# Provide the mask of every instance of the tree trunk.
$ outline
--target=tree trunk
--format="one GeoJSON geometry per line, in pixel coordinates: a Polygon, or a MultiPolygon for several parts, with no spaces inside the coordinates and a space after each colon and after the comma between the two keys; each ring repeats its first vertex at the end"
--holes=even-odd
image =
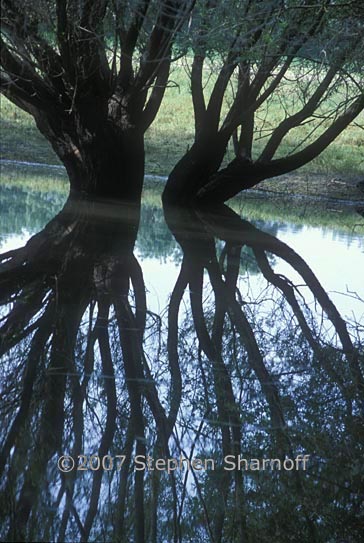
{"type": "Polygon", "coordinates": [[[196,199],[198,193],[211,179],[218,169],[224,157],[227,142],[216,135],[207,135],[199,138],[192,146],[176,165],[169,176],[163,194],[163,200],[164,204],[177,205],[188,205],[193,203],[196,199]]]}
{"type": "Polygon", "coordinates": [[[72,113],[67,120],[64,115],[45,118],[39,115],[35,116],[38,128],[49,141],[60,159],[65,166],[70,182],[71,192],[126,200],[135,203],[140,203],[144,174],[144,137],[143,130],[128,120],[105,114],[105,112],[97,112],[89,108],[83,113],[72,113]]]}
{"type": "Polygon", "coordinates": [[[237,157],[224,168],[218,171],[219,166],[224,158],[225,146],[221,145],[210,145],[203,148],[193,146],[179,162],[169,176],[163,195],[164,204],[181,205],[205,205],[217,205],[222,204],[240,192],[255,186],[264,180],[280,174],[280,169],[269,164],[254,163],[249,159],[237,157]]]}

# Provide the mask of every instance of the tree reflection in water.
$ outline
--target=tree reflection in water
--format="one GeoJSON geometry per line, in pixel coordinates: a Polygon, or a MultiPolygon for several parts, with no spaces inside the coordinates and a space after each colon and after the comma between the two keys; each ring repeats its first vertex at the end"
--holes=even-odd
{"type": "Polygon", "coordinates": [[[363,444],[363,383],[359,325],[350,330],[307,264],[292,248],[243,220],[227,207],[207,211],[165,208],[166,221],[183,252],[182,265],[165,314],[157,315],[148,310],[142,270],[133,252],[139,224],[139,210],[115,204],[70,198],[61,212],[23,248],[2,255],[0,271],[1,303],[2,407],[1,492],[2,538],[11,541],[202,541],[357,541],[360,533],[363,484],[360,467],[363,444]],[[294,458],[299,454],[311,455],[307,471],[227,471],[223,458],[230,455],[248,458],[294,458]],[[153,459],[186,457],[215,460],[215,470],[135,471],[135,455],[150,455],[153,459]],[[126,457],[122,469],[59,472],[56,459],[65,452],[76,459],[80,453],[126,457]],[[298,283],[274,271],[273,260],[285,260],[299,278],[298,283]],[[264,278],[264,287],[257,294],[252,286],[259,272],[264,278]],[[255,260],[245,272],[247,256],[255,260]]]}

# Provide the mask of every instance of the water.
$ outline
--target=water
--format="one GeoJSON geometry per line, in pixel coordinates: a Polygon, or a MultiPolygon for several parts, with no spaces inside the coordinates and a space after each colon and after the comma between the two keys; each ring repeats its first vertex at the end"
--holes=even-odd
{"type": "Polygon", "coordinates": [[[6,254],[0,267],[1,405],[1,538],[46,541],[278,541],[359,541],[363,487],[360,467],[363,450],[363,389],[364,295],[360,270],[364,269],[363,224],[351,210],[335,211],[337,219],[325,211],[296,212],[277,204],[277,213],[260,200],[242,200],[210,211],[161,209],[158,184],[145,191],[142,212],[115,202],[66,200],[66,191],[42,190],[42,182],[33,192],[25,181],[0,186],[0,252],[6,254]]]}

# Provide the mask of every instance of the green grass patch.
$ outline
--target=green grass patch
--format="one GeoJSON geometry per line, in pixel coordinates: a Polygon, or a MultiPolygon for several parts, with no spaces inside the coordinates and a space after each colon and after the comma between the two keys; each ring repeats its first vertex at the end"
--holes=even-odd
{"type": "Polygon", "coordinates": [[[1,126],[0,149],[0,158],[6,159],[53,164],[58,164],[60,163],[50,144],[37,128],[33,117],[14,105],[2,95],[1,98],[1,126]]]}

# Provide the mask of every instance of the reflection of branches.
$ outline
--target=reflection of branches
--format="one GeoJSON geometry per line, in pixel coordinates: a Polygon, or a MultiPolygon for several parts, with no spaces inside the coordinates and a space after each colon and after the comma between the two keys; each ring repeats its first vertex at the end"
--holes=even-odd
{"type": "MultiPolygon", "coordinates": [[[[213,387],[217,413],[217,423],[220,430],[223,458],[229,454],[237,458],[241,452],[245,438],[241,431],[245,418],[240,406],[242,392],[236,389],[234,372],[229,362],[231,355],[227,346],[237,349],[231,338],[240,338],[239,358],[245,352],[248,368],[257,378],[269,412],[271,433],[274,438],[278,456],[294,455],[295,446],[287,424],[281,388],[277,380],[278,372],[273,375],[272,364],[265,352],[264,344],[260,346],[256,328],[249,318],[249,306],[244,310],[246,303],[238,287],[242,249],[244,244],[252,249],[258,266],[268,283],[282,293],[284,302],[291,308],[293,317],[318,362],[324,369],[332,382],[337,384],[347,405],[348,414],[352,417],[354,397],[361,402],[362,377],[358,363],[358,353],[351,341],[344,321],[309,267],[294,251],[276,238],[259,230],[240,218],[227,208],[218,208],[210,212],[199,210],[186,210],[175,208],[165,208],[166,219],[182,249],[184,256],[181,271],[171,300],[175,322],[184,291],[188,285],[190,290],[191,311],[199,347],[211,365],[213,387]],[[332,324],[342,344],[342,352],[351,371],[351,383],[328,357],[321,338],[315,336],[305,302],[300,306],[300,291],[285,277],[275,273],[267,257],[267,253],[283,259],[297,271],[332,324]],[[204,290],[206,270],[213,294],[213,305],[207,310],[204,290]],[[226,243],[217,257],[214,236],[226,243]]],[[[214,540],[221,542],[227,520],[227,505],[230,499],[231,474],[224,472],[219,481],[218,494],[213,507],[214,540]]],[[[234,510],[239,512],[241,523],[239,533],[247,535],[246,506],[246,493],[239,472],[234,472],[235,496],[234,510]]],[[[308,531],[312,540],[317,540],[317,528],[313,520],[313,513],[306,504],[302,509],[308,531]]],[[[303,495],[307,492],[300,472],[295,472],[293,479],[297,495],[303,495]]],[[[205,371],[201,365],[205,395],[211,394],[205,371]]],[[[275,294],[265,300],[270,304],[279,305],[275,294]]],[[[173,336],[174,354],[177,358],[177,337],[173,336]]],[[[241,385],[241,371],[237,370],[241,385]]],[[[284,304],[281,311],[287,311],[284,304]]]]}
{"type": "MultiPolygon", "coordinates": [[[[238,274],[238,269],[230,248],[225,283],[221,278],[213,240],[202,230],[198,218],[190,212],[188,217],[183,217],[187,224],[193,223],[196,230],[204,232],[201,237],[191,238],[189,234],[177,232],[176,237],[185,253],[180,276],[178,280],[181,284],[178,301],[181,301],[184,288],[189,284],[192,314],[200,346],[212,365],[214,377],[214,387],[222,439],[222,451],[224,457],[231,455],[238,457],[241,452],[241,422],[229,374],[221,355],[222,345],[223,327],[226,313],[228,313],[247,348],[250,365],[256,373],[266,395],[272,418],[272,424],[277,434],[281,455],[284,448],[280,434],[284,424],[277,391],[265,366],[250,326],[234,296],[238,274]],[[215,312],[212,336],[207,330],[203,307],[203,268],[207,269],[215,296],[215,312]]],[[[225,471],[222,475],[220,490],[223,498],[223,507],[216,512],[215,523],[215,540],[220,541],[222,536],[228,492],[230,484],[230,473],[225,471]]],[[[236,507],[241,513],[240,534],[246,533],[246,520],[243,515],[244,501],[240,472],[235,472],[236,507]]]]}
{"type": "MultiPolygon", "coordinates": [[[[176,404],[169,423],[161,405],[142,348],[147,313],[144,282],[140,266],[132,253],[140,211],[118,206],[114,209],[109,205],[70,198],[62,212],[22,248],[3,255],[0,269],[1,303],[10,310],[1,318],[1,351],[3,355],[15,353],[14,364],[21,362],[24,374],[14,416],[8,413],[9,424],[2,447],[0,467],[7,477],[1,500],[10,516],[7,535],[11,539],[26,539],[32,523],[32,513],[45,486],[47,466],[56,453],[60,455],[66,448],[75,459],[89,446],[102,458],[113,450],[115,433],[120,420],[129,421],[123,446],[126,458],[126,472],[120,472],[118,523],[120,528],[130,511],[128,489],[131,483],[127,466],[131,464],[134,442],[136,454],[145,455],[146,442],[143,397],[147,399],[153,413],[165,454],[168,450],[168,437],[172,430],[178,409],[176,404]],[[4,500],[20,485],[13,514],[4,500]],[[24,476],[15,474],[30,443],[34,444],[29,449],[24,476]],[[120,371],[125,374],[126,389],[120,397],[115,384],[120,378],[120,371]],[[129,282],[133,288],[135,310],[129,300],[129,282]],[[101,387],[95,384],[94,372],[102,374],[101,387]],[[114,343],[118,328],[121,349],[114,343]],[[116,363],[121,357],[124,364],[115,371],[116,363]],[[92,418],[98,421],[98,428],[90,427],[92,418]],[[101,402],[96,407],[94,402],[99,393],[101,402]]],[[[99,509],[103,478],[102,469],[93,470],[86,510],[77,504],[81,484],[77,470],[62,475],[60,488],[55,503],[61,514],[57,539],[63,540],[78,533],[85,542],[90,538],[99,509]]],[[[135,538],[140,542],[145,540],[145,518],[144,473],[136,472],[134,479],[135,511],[135,538]]]]}
{"type": "Polygon", "coordinates": [[[284,278],[273,273],[264,254],[264,250],[277,255],[291,265],[294,270],[298,272],[311,291],[327,317],[332,323],[342,344],[344,352],[351,370],[354,384],[360,392],[363,387],[363,379],[358,362],[358,354],[351,341],[345,322],[312,271],[302,258],[292,249],[276,238],[266,233],[258,231],[251,224],[242,221],[229,210],[229,227],[234,229],[236,236],[240,233],[245,237],[241,238],[247,245],[252,246],[260,268],[264,276],[282,291],[294,309],[297,318],[309,338],[308,326],[298,305],[293,288],[284,278]]]}
{"type": "Polygon", "coordinates": [[[339,527],[348,526],[355,532],[355,519],[342,511],[358,510],[362,482],[352,466],[354,454],[359,453],[362,419],[359,412],[362,390],[359,352],[343,319],[310,268],[293,249],[224,208],[209,211],[165,208],[166,219],[183,252],[182,265],[165,313],[156,316],[148,311],[142,270],[133,253],[139,214],[116,206],[70,199],[62,212],[23,248],[6,254],[0,266],[1,303],[1,349],[5,362],[2,373],[4,403],[0,465],[5,480],[0,488],[1,514],[4,518],[1,534],[11,540],[99,540],[143,542],[205,540],[222,543],[256,539],[265,543],[289,517],[286,542],[302,535],[302,541],[325,540],[335,512],[339,527]],[[267,457],[266,451],[279,460],[306,452],[315,456],[310,473],[257,473],[223,469],[225,456],[253,458],[267,457]],[[180,469],[171,473],[135,471],[135,455],[163,458],[215,459],[215,469],[191,473],[180,469]],[[100,469],[59,473],[56,469],[57,456],[67,452],[73,457],[94,453],[98,457],[124,455],[123,468],[105,473],[100,469]],[[299,277],[295,282],[275,270],[276,262],[283,259],[299,277]],[[257,270],[267,282],[256,294],[257,270]],[[245,267],[246,258],[254,258],[254,266],[245,267]],[[317,483],[328,485],[328,492],[321,492],[317,483]],[[322,522],[314,522],[320,506],[322,522]],[[336,502],[343,509],[337,515],[336,502]]]}
{"type": "MultiPolygon", "coordinates": [[[[345,384],[341,376],[327,361],[326,357],[321,355],[321,349],[319,343],[314,337],[296,297],[294,288],[288,279],[282,276],[274,273],[263,250],[256,248],[255,254],[261,270],[265,278],[272,284],[281,290],[290,306],[298,322],[304,336],[318,359],[322,364],[329,375],[338,385],[343,395],[347,401],[349,414],[351,411],[351,399],[345,388],[345,384]]],[[[337,317],[341,320],[340,316],[337,317]]],[[[351,360],[351,355],[349,359],[351,360]]]]}

